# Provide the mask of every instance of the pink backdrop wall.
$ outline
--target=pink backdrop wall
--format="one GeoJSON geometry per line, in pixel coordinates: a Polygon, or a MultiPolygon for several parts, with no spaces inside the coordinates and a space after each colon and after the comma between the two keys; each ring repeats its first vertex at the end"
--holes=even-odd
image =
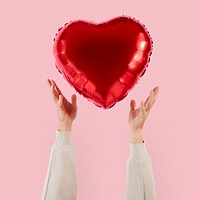
{"type": "Polygon", "coordinates": [[[132,97],[136,100],[138,106],[140,101],[146,99],[150,90],[159,85],[161,89],[156,103],[152,109],[144,127],[143,134],[145,142],[152,160],[158,195],[159,200],[199,200],[200,176],[199,170],[200,166],[200,125],[199,121],[200,111],[199,77],[200,73],[199,65],[200,51],[200,28],[199,24],[200,14],[199,9],[200,5],[198,0],[182,1],[161,1],[157,0],[151,1],[98,0],[77,1],[79,0],[67,1],[62,0],[54,1],[25,0],[13,1],[9,0],[1,2],[0,13],[0,90],[1,94],[0,103],[0,122],[1,126],[0,149],[0,200],[33,200],[40,199],[50,155],[50,149],[55,140],[55,131],[57,127],[57,112],[48,87],[46,79],[53,78],[68,99],[75,91],[62,77],[55,67],[52,51],[53,39],[57,29],[71,20],[83,19],[101,22],[120,15],[125,15],[134,17],[147,26],[154,42],[154,47],[149,66],[144,76],[124,100],[118,103],[112,108],[106,111],[97,107],[78,94],[78,115],[73,127],[71,140],[76,152],[76,162],[78,191],[78,200],[125,200],[126,164],[129,154],[129,132],[127,120],[129,109],[129,103],[132,97]]]}

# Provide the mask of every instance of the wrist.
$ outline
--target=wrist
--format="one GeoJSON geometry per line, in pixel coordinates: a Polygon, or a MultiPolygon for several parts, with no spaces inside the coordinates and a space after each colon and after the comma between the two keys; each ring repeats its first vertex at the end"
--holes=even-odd
{"type": "Polygon", "coordinates": [[[58,125],[58,130],[61,131],[71,131],[72,129],[72,123],[65,123],[59,122],[58,125]]]}
{"type": "Polygon", "coordinates": [[[130,142],[133,143],[143,143],[142,130],[143,129],[137,129],[135,130],[131,129],[130,134],[130,142]]]}
{"type": "Polygon", "coordinates": [[[137,143],[144,143],[143,140],[143,138],[141,137],[137,137],[139,138],[130,138],[130,143],[136,144],[137,143]]]}

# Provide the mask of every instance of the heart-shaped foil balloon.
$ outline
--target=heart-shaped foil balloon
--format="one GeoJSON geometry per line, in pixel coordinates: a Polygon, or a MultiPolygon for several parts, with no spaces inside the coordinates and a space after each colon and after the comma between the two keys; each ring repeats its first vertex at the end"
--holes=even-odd
{"type": "Polygon", "coordinates": [[[72,21],[59,29],[54,40],[53,52],[56,60],[56,66],[59,71],[68,82],[72,86],[81,94],[96,105],[105,109],[111,108],[113,106],[119,101],[123,99],[138,81],[141,76],[145,73],[150,57],[152,50],[152,41],[148,31],[139,21],[130,17],[120,16],[104,22],[97,24],[96,23],[82,20],[72,21]]]}

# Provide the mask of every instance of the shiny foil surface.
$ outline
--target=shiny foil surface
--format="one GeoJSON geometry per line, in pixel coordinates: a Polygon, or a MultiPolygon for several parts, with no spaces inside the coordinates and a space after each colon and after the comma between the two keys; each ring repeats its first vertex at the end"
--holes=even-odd
{"type": "Polygon", "coordinates": [[[81,94],[97,106],[105,109],[109,109],[119,101],[125,98],[128,93],[138,81],[141,76],[143,76],[149,63],[152,50],[152,41],[148,31],[138,20],[130,17],[121,16],[98,24],[93,22],[83,20],[71,21],[59,29],[54,39],[53,52],[58,70],[69,83],[72,86],[81,94]]]}

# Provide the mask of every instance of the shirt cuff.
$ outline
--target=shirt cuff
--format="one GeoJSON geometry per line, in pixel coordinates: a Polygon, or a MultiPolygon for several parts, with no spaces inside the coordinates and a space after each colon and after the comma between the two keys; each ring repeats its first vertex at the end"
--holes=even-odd
{"type": "Polygon", "coordinates": [[[68,146],[70,145],[70,141],[71,131],[60,131],[56,129],[56,137],[55,146],[58,147],[63,147],[68,146]]]}
{"type": "Polygon", "coordinates": [[[130,158],[134,159],[135,160],[140,162],[145,160],[149,158],[149,155],[147,151],[145,143],[131,143],[130,141],[129,145],[130,149],[130,158]]]}

